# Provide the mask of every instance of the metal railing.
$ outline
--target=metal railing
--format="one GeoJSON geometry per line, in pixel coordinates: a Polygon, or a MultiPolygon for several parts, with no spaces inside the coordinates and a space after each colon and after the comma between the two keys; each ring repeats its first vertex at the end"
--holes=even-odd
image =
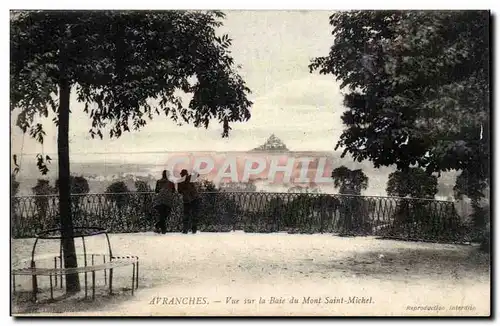
{"type": "MultiPolygon", "coordinates": [[[[222,232],[234,230],[243,230],[247,232],[332,233],[348,235],[372,235],[412,240],[447,242],[459,242],[470,241],[470,229],[462,223],[455,210],[453,202],[424,199],[341,195],[285,193],[243,192],[202,192],[201,197],[201,211],[199,225],[199,230],[205,232],[222,232]]],[[[129,193],[72,195],[72,208],[73,222],[75,226],[97,226],[105,228],[114,233],[152,231],[156,217],[152,205],[153,193],[130,192],[129,193]]],[[[16,238],[32,237],[41,230],[59,226],[58,196],[23,196],[11,198],[12,236],[16,238]]],[[[179,232],[182,227],[183,205],[180,197],[176,195],[172,212],[167,224],[168,232],[179,232]]]]}

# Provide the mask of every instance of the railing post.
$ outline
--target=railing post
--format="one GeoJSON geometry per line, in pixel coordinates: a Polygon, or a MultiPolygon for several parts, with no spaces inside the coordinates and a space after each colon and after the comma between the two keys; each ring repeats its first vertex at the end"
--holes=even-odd
{"type": "Polygon", "coordinates": [[[320,196],[320,226],[319,231],[320,233],[324,233],[324,221],[325,215],[327,211],[326,206],[326,197],[322,196],[321,198],[320,196]]]}

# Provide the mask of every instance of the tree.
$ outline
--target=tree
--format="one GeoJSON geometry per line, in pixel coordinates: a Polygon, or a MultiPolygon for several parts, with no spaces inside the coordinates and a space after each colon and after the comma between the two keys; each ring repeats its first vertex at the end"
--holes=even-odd
{"type": "Polygon", "coordinates": [[[12,172],[11,176],[10,185],[10,190],[11,210],[11,220],[13,223],[16,215],[16,211],[18,204],[19,200],[17,196],[19,189],[20,184],[16,179],[16,174],[12,172]]]}
{"type": "MultiPolygon", "coordinates": [[[[357,197],[347,196],[341,198],[340,211],[340,217],[343,224],[343,231],[342,233],[350,235],[358,231],[364,232],[367,226],[364,222],[365,215],[364,217],[363,207],[365,207],[363,198],[357,197]]],[[[368,178],[361,169],[351,170],[344,166],[332,170],[332,178],[334,182],[334,187],[339,189],[339,194],[361,196],[361,191],[367,189],[368,185],[368,178]]]]}
{"type": "MultiPolygon", "coordinates": [[[[300,193],[293,197],[293,199],[286,203],[281,202],[282,206],[277,208],[283,208],[282,214],[284,225],[293,229],[303,231],[312,217],[313,211],[313,205],[315,201],[313,197],[308,194],[304,193],[300,193]]],[[[281,203],[276,201],[272,204],[276,207],[276,204],[281,203]]]]}
{"type": "Polygon", "coordinates": [[[281,227],[285,226],[287,227],[294,222],[292,221],[288,221],[282,218],[285,217],[285,212],[286,204],[284,200],[280,197],[274,197],[266,203],[264,210],[264,216],[268,216],[272,222],[273,231],[279,231],[281,227]],[[285,225],[281,225],[282,219],[285,225]]]}
{"type": "Polygon", "coordinates": [[[470,175],[474,174],[473,182],[489,184],[490,143],[489,104],[489,11],[350,11],[333,13],[330,18],[335,40],[328,56],[314,59],[310,66],[311,72],[318,69],[321,74],[333,74],[346,90],[344,101],[347,110],[342,117],[345,128],[336,147],[344,147],[343,156],[349,153],[356,160],[361,161],[367,159],[373,162],[375,167],[395,165],[400,171],[413,166],[425,168],[428,173],[452,170],[461,170],[470,175]]]}
{"type": "Polygon", "coordinates": [[[13,197],[17,196],[19,189],[20,184],[16,179],[16,178],[15,174],[11,174],[11,197],[13,197]]]}
{"type": "Polygon", "coordinates": [[[255,192],[257,188],[256,189],[256,185],[252,182],[234,182],[230,181],[232,182],[226,182],[219,185],[220,190],[226,192],[255,192]]]}
{"type": "Polygon", "coordinates": [[[414,198],[433,198],[437,192],[437,186],[438,184],[437,177],[433,175],[429,175],[426,171],[420,168],[409,168],[408,170],[402,171],[396,171],[390,174],[388,180],[386,191],[388,195],[393,196],[404,197],[408,196],[414,198]]]}
{"type": "MultiPolygon", "coordinates": [[[[120,137],[122,133],[140,129],[156,114],[162,113],[167,117],[179,123],[191,123],[198,127],[208,127],[210,120],[217,119],[223,126],[222,136],[227,138],[231,122],[249,120],[251,102],[246,98],[249,91],[241,77],[233,70],[234,62],[228,50],[232,40],[226,35],[216,36],[216,28],[222,25],[223,13],[216,11],[205,12],[191,11],[24,11],[11,14],[10,63],[11,109],[21,108],[16,125],[42,143],[45,134],[42,123],[34,123],[35,116],[48,117],[50,107],[56,114],[54,121],[58,127],[58,153],[60,212],[66,268],[77,266],[73,236],[73,226],[71,210],[69,148],[68,139],[71,89],[76,90],[78,101],[83,102],[92,120],[92,127],[89,131],[92,136],[103,137],[103,132],[108,127],[110,137],[120,137]],[[186,107],[176,94],[180,90],[194,95],[186,107]],[[193,76],[197,81],[191,82],[193,76]]],[[[78,274],[67,275],[66,291],[70,293],[80,290],[78,274]]]]}
{"type": "Polygon", "coordinates": [[[211,181],[206,179],[202,179],[195,183],[195,186],[199,192],[219,192],[219,191],[213,181],[211,181]]]}
{"type": "MultiPolygon", "coordinates": [[[[90,190],[88,182],[86,178],[82,176],[70,176],[70,194],[75,195],[87,194],[90,190]]],[[[73,222],[75,219],[82,221],[78,219],[83,216],[84,212],[82,205],[85,201],[84,196],[72,196],[71,203],[72,216],[73,222]]],[[[55,183],[55,191],[59,193],[59,179],[57,179],[55,183]]]]}
{"type": "Polygon", "coordinates": [[[483,198],[485,190],[487,190],[489,186],[486,180],[478,179],[478,174],[470,171],[464,170],[461,174],[457,176],[456,184],[453,190],[456,198],[463,198],[464,195],[470,198],[473,210],[472,217],[475,229],[481,230],[485,228],[489,218],[489,204],[484,207],[481,202],[483,198]]]}
{"type": "Polygon", "coordinates": [[[205,179],[198,179],[195,186],[201,195],[202,205],[204,213],[199,222],[204,231],[220,232],[229,231],[234,224],[238,207],[238,196],[233,196],[222,191],[222,188],[217,188],[213,181],[205,179]]]}
{"type": "Polygon", "coordinates": [[[124,181],[115,181],[106,188],[106,196],[108,200],[116,206],[118,213],[119,222],[124,222],[124,213],[132,197],[129,189],[124,181]]]}
{"type": "MultiPolygon", "coordinates": [[[[85,177],[81,176],[70,176],[70,193],[73,194],[85,194],[89,192],[90,190],[89,186],[88,181],[85,177]]],[[[55,189],[59,191],[59,179],[57,179],[55,183],[55,189]]]]}
{"type": "Polygon", "coordinates": [[[135,218],[135,223],[140,222],[139,217],[144,215],[150,218],[144,222],[151,222],[154,212],[152,210],[152,206],[153,196],[152,194],[153,190],[146,180],[136,180],[134,184],[135,184],[135,189],[136,193],[132,200],[131,207],[136,210],[133,214],[135,218]]]}
{"type": "Polygon", "coordinates": [[[55,189],[51,186],[48,180],[38,179],[36,186],[32,187],[32,191],[35,196],[35,205],[37,210],[38,220],[43,223],[46,219],[49,206],[49,197],[55,193],[55,189]]]}
{"type": "Polygon", "coordinates": [[[361,195],[361,191],[367,189],[368,185],[368,178],[361,169],[355,170],[351,170],[344,166],[340,166],[342,167],[337,168],[332,171],[332,178],[334,182],[334,187],[339,189],[339,193],[343,194],[356,195],[361,195]]]}
{"type": "Polygon", "coordinates": [[[438,181],[436,176],[428,174],[423,168],[410,168],[402,171],[396,171],[390,174],[387,184],[386,193],[391,196],[404,197],[408,196],[416,200],[402,200],[397,202],[395,217],[398,223],[393,227],[401,228],[410,224],[417,222],[421,223],[419,227],[420,232],[431,225],[430,218],[433,217],[434,212],[428,208],[429,202],[418,199],[427,198],[434,199],[437,192],[438,181]]]}
{"type": "Polygon", "coordinates": [[[136,192],[140,192],[143,193],[147,192],[151,192],[153,191],[151,187],[148,183],[148,182],[141,180],[136,180],[135,183],[136,192]]]}
{"type": "Polygon", "coordinates": [[[121,181],[115,181],[106,188],[106,193],[110,199],[112,201],[116,203],[119,208],[123,208],[125,205],[127,201],[127,196],[122,194],[126,194],[130,192],[125,182],[121,181]]]}
{"type": "Polygon", "coordinates": [[[287,193],[294,193],[313,194],[317,194],[321,193],[320,189],[316,188],[317,187],[298,186],[293,186],[287,190],[287,193]]]}

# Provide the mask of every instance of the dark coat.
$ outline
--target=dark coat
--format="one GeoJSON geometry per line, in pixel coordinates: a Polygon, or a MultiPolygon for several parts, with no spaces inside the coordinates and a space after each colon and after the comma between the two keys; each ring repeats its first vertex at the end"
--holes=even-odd
{"type": "Polygon", "coordinates": [[[185,180],[179,183],[178,184],[178,191],[183,197],[183,202],[186,203],[190,203],[195,200],[199,198],[199,194],[195,184],[194,182],[191,182],[191,175],[187,175],[189,176],[186,176],[185,180]]]}
{"type": "Polygon", "coordinates": [[[163,178],[158,180],[156,184],[155,191],[156,194],[153,201],[153,207],[164,205],[171,207],[172,206],[174,191],[175,193],[175,184],[167,179],[163,178]]]}

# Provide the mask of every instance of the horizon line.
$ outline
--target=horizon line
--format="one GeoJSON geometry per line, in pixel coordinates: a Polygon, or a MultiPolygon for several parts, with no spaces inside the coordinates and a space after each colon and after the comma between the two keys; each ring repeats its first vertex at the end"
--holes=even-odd
{"type": "MultiPolygon", "coordinates": [[[[70,153],[70,155],[103,155],[107,154],[110,155],[151,154],[155,154],[196,153],[293,153],[297,152],[306,153],[334,153],[336,152],[341,153],[341,151],[331,150],[257,150],[251,149],[249,150],[196,150],[174,151],[166,150],[168,151],[147,151],[125,152],[82,152],[70,153]]],[[[57,157],[58,153],[52,152],[45,153],[36,152],[26,153],[14,154],[20,156],[33,155],[35,156],[39,154],[46,156],[47,155],[52,155],[57,157]]]]}

